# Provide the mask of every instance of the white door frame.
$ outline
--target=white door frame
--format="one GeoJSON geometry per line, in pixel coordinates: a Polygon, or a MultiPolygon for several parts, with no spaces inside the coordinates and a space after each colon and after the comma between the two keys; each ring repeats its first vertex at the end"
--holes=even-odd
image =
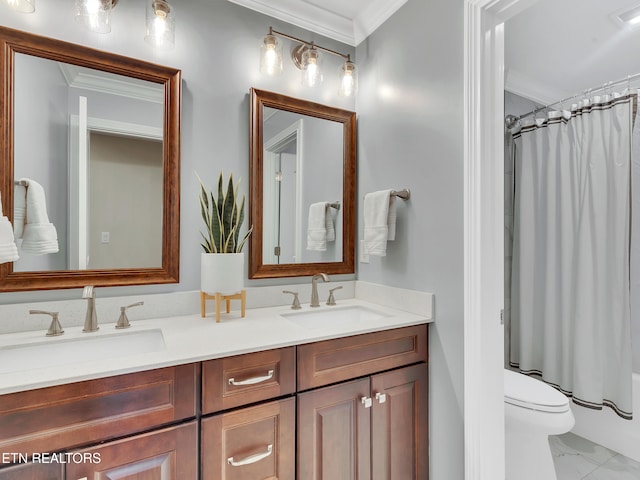
{"type": "Polygon", "coordinates": [[[504,27],[503,22],[536,2],[538,0],[465,0],[464,8],[464,218],[464,408],[465,480],[498,480],[505,479],[503,373],[503,348],[504,334],[501,317],[504,300],[504,218],[504,163],[504,27]]]}
{"type": "MultiPolygon", "coordinates": [[[[275,192],[275,186],[273,182],[276,172],[276,158],[285,147],[292,141],[296,141],[295,182],[295,205],[285,207],[294,209],[294,249],[293,256],[295,264],[301,261],[302,249],[302,199],[303,189],[302,180],[304,160],[304,143],[303,128],[304,122],[302,118],[275,135],[269,140],[265,142],[263,153],[264,182],[263,187],[264,198],[263,212],[276,212],[280,210],[279,200],[275,192]]],[[[278,260],[274,252],[274,247],[277,243],[277,237],[280,226],[276,215],[271,221],[265,221],[263,228],[263,239],[268,239],[263,244],[263,264],[277,264],[278,260]]]]}

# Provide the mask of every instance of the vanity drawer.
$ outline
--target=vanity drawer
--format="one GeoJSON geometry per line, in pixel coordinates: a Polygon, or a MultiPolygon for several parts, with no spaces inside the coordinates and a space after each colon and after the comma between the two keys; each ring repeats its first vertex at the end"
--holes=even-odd
{"type": "Polygon", "coordinates": [[[298,346],[298,392],[387,370],[414,363],[427,361],[427,324],[346,337],[298,346]]]}
{"type": "Polygon", "coordinates": [[[22,452],[30,454],[34,452],[51,452],[85,445],[145,430],[186,418],[194,417],[196,413],[196,389],[199,364],[189,364],[44,388],[0,396],[0,453],[22,452]]]}
{"type": "Polygon", "coordinates": [[[295,480],[295,441],[296,405],[295,398],[291,397],[282,400],[264,403],[212,416],[202,420],[201,439],[201,462],[203,479],[232,480],[264,479],[295,480]]]}
{"type": "Polygon", "coordinates": [[[202,409],[204,414],[215,412],[281,396],[295,392],[295,364],[296,360],[295,347],[287,347],[281,349],[277,349],[217,359],[203,362],[202,381],[202,409]]]}

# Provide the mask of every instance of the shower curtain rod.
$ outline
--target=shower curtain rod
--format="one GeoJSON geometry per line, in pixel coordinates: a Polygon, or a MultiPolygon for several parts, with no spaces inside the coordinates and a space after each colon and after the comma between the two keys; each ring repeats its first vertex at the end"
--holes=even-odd
{"type": "MultiPolygon", "coordinates": [[[[602,90],[612,87],[612,86],[622,84],[626,82],[630,82],[634,79],[640,77],[640,72],[635,74],[626,76],[626,78],[615,81],[606,82],[601,87],[587,89],[582,92],[583,95],[585,95],[602,90]]],[[[529,116],[534,115],[541,111],[548,109],[549,107],[564,103],[574,99],[581,94],[577,93],[572,96],[558,101],[535,109],[529,112],[516,117],[515,118],[516,121],[529,116]]]]}

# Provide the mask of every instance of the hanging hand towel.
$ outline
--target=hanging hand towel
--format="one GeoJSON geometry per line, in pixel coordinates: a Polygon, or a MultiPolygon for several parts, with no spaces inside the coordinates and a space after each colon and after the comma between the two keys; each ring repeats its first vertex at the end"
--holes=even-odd
{"type": "Polygon", "coordinates": [[[332,214],[333,208],[329,202],[325,202],[325,218],[326,238],[326,242],[335,241],[336,235],[334,224],[333,216],[332,214]]]}
{"type": "Polygon", "coordinates": [[[0,263],[5,263],[15,261],[19,259],[17,248],[14,239],[13,230],[12,226],[7,217],[2,215],[2,206],[0,201],[0,263]]]}
{"type": "Polygon", "coordinates": [[[27,185],[26,204],[26,222],[24,225],[21,248],[23,252],[34,254],[42,254],[55,253],[59,251],[56,227],[50,223],[46,209],[46,201],[44,189],[40,184],[30,179],[20,179],[27,185]]]}
{"type": "Polygon", "coordinates": [[[21,239],[23,235],[24,226],[26,219],[26,186],[22,185],[16,185],[14,189],[14,210],[13,221],[14,235],[15,239],[21,239]]]}
{"type": "Polygon", "coordinates": [[[371,255],[382,256],[386,256],[387,241],[395,238],[395,205],[391,210],[391,190],[384,190],[366,194],[364,200],[364,252],[371,255]],[[391,230],[394,238],[390,238],[390,221],[393,226],[391,230]],[[393,218],[389,215],[392,209],[393,218]]]}
{"type": "Polygon", "coordinates": [[[309,208],[308,221],[307,246],[307,250],[312,251],[326,251],[327,235],[327,202],[312,203],[309,208]]]}

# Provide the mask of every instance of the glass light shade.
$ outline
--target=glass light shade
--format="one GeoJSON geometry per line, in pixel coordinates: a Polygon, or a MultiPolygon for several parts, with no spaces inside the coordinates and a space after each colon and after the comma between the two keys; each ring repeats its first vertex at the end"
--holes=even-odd
{"type": "Polygon", "coordinates": [[[111,12],[113,4],[112,0],[75,0],[76,10],[75,18],[78,22],[90,30],[97,33],[109,33],[111,30],[111,12]]]}
{"type": "Polygon", "coordinates": [[[19,12],[26,13],[33,13],[35,10],[35,0],[5,0],[5,3],[13,9],[19,12]]]}
{"type": "Polygon", "coordinates": [[[358,85],[358,73],[355,64],[348,60],[340,67],[340,86],[338,92],[339,96],[347,97],[356,96],[358,85]]]}
{"type": "Polygon", "coordinates": [[[302,84],[306,86],[313,87],[322,83],[323,78],[321,68],[320,56],[318,50],[312,47],[302,53],[302,84]]]}
{"type": "Polygon", "coordinates": [[[260,72],[269,75],[277,75],[281,74],[283,69],[282,48],[281,42],[273,35],[266,35],[261,46],[261,51],[260,72]]]}
{"type": "Polygon", "coordinates": [[[147,5],[146,22],[146,30],[145,41],[158,48],[165,49],[170,49],[174,47],[175,41],[175,15],[173,9],[166,0],[153,0],[147,5]]]}

